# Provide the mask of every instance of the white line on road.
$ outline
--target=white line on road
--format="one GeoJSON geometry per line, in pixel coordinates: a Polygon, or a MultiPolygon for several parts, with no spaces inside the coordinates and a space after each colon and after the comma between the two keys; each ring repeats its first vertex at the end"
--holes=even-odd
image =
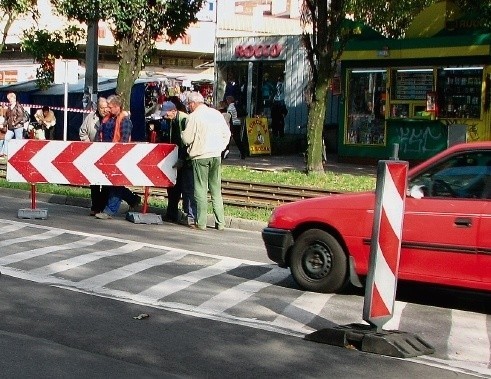
{"type": "Polygon", "coordinates": [[[213,265],[175,277],[152,286],[140,293],[140,295],[144,296],[149,299],[158,300],[165,297],[182,290],[201,280],[214,276],[222,274],[239,266],[243,263],[239,260],[235,259],[224,258],[224,259],[213,265]]]}
{"type": "Polygon", "coordinates": [[[172,262],[182,258],[188,254],[183,251],[178,251],[174,250],[162,255],[155,257],[139,261],[92,277],[83,280],[76,283],[76,287],[90,290],[94,290],[117,280],[123,279],[130,276],[147,269],[160,265],[172,262]]]}
{"type": "Polygon", "coordinates": [[[94,245],[94,244],[103,240],[102,237],[95,236],[93,237],[88,237],[81,240],[65,244],[44,247],[25,251],[13,254],[0,258],[0,265],[6,265],[22,261],[54,252],[59,251],[64,251],[72,249],[77,249],[85,247],[94,245]]]}
{"type": "Polygon", "coordinates": [[[448,357],[453,360],[472,362],[486,362],[489,367],[490,361],[490,339],[488,335],[486,319],[488,315],[456,310],[452,310],[452,322],[450,334],[448,340],[448,357]]]}
{"type": "Polygon", "coordinates": [[[287,278],[291,273],[287,270],[278,268],[274,268],[267,273],[264,274],[253,280],[249,280],[226,290],[206,301],[196,308],[197,310],[202,312],[216,314],[221,313],[230,308],[244,301],[259,291],[273,284],[281,281],[287,278]]]}
{"type": "Polygon", "coordinates": [[[142,243],[132,242],[109,250],[93,252],[91,253],[78,256],[59,261],[54,263],[31,270],[32,273],[42,275],[51,275],[60,272],[75,268],[100,259],[112,256],[122,255],[134,252],[142,248],[142,243]]]}
{"type": "Polygon", "coordinates": [[[272,323],[272,325],[281,327],[287,329],[291,329],[308,334],[314,330],[306,325],[318,316],[326,304],[335,294],[322,294],[309,292],[305,292],[286,307],[281,315],[278,315],[272,323]]]}
{"type": "Polygon", "coordinates": [[[38,234],[34,234],[27,236],[21,237],[0,241],[0,247],[14,245],[35,240],[44,240],[56,237],[60,235],[65,233],[66,231],[59,229],[52,229],[42,233],[38,234]]]}

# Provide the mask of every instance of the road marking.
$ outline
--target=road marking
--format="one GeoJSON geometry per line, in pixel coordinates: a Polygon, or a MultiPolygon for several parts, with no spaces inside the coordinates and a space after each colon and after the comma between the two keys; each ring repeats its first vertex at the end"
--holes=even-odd
{"type": "Polygon", "coordinates": [[[103,273],[80,281],[75,283],[77,287],[94,291],[112,282],[123,279],[150,268],[172,262],[182,258],[188,254],[184,251],[173,250],[165,254],[143,260],[109,271],[103,273]]]}
{"type": "Polygon", "coordinates": [[[281,327],[287,329],[297,330],[306,334],[315,331],[306,325],[319,315],[326,304],[335,294],[322,294],[309,292],[305,292],[296,299],[285,308],[281,315],[278,315],[272,323],[272,325],[281,327]]]}
{"type": "Polygon", "coordinates": [[[13,233],[17,231],[26,227],[25,225],[19,224],[6,224],[8,225],[2,224],[0,228],[0,234],[6,234],[13,233]]]}
{"type": "Polygon", "coordinates": [[[7,246],[15,245],[26,242],[33,241],[44,240],[56,237],[67,232],[63,230],[59,229],[53,229],[39,234],[32,234],[28,236],[21,237],[0,241],[0,247],[7,246]]]}
{"type": "MultiPolygon", "coordinates": [[[[7,249],[0,249],[0,266],[3,274],[67,289],[185,314],[269,331],[302,338],[316,327],[322,328],[324,323],[342,322],[356,314],[361,320],[363,299],[357,296],[310,293],[282,287],[280,293],[287,294],[284,308],[267,307],[268,311],[263,314],[259,311],[268,297],[268,292],[278,293],[279,287],[272,286],[290,277],[289,271],[276,266],[253,261],[237,259],[222,256],[104,236],[95,236],[91,234],[13,221],[7,221],[11,224],[2,223],[0,229],[0,246],[8,246],[25,242],[24,251],[8,255],[7,249]],[[147,288],[138,293],[131,293],[126,289],[133,287],[131,276],[151,268],[174,262],[189,255],[215,259],[219,262],[158,283],[158,275],[147,288]],[[251,268],[256,267],[269,272],[221,292],[201,294],[203,302],[198,306],[186,303],[186,297],[179,298],[179,292],[204,279],[211,278],[220,285],[223,275],[241,265],[251,268]],[[69,250],[93,245],[98,242],[107,243],[108,249],[76,256],[27,271],[5,265],[31,259],[53,252],[59,252],[56,257],[67,252],[67,256],[74,255],[69,250]],[[119,260],[108,261],[109,271],[88,277],[92,271],[86,269],[85,265],[103,258],[136,252],[140,249],[151,249],[152,253],[166,252],[163,254],[114,269],[119,260]],[[79,266],[85,277],[79,282],[53,275],[79,266]],[[105,288],[108,283],[127,278],[131,282],[123,289],[105,288]],[[4,231],[17,231],[26,228],[30,236],[5,239],[11,236],[4,231]],[[177,293],[177,302],[162,301],[165,297],[177,293]],[[76,235],[81,239],[75,242],[65,243],[63,233],[73,240],[76,235]],[[47,246],[61,241],[60,245],[40,247],[42,239],[47,246]],[[39,234],[32,233],[33,228],[39,230],[39,234]],[[29,251],[30,241],[35,248],[29,251]],[[260,294],[267,286],[272,288],[260,294]],[[122,245],[113,249],[115,243],[122,245]],[[335,309],[328,305],[335,304],[335,309]]],[[[490,363],[490,339],[486,327],[486,315],[462,311],[451,311],[452,326],[449,340],[445,331],[436,343],[447,348],[440,348],[436,355],[407,359],[415,362],[477,375],[491,376],[490,363]]],[[[396,301],[392,318],[384,325],[384,329],[396,329],[405,322],[403,314],[416,314],[423,306],[396,301]]],[[[439,317],[448,317],[449,310],[434,308],[435,319],[422,320],[419,327],[438,328],[439,317]]],[[[139,259],[137,252],[130,259],[139,259]]]]}
{"type": "Polygon", "coordinates": [[[88,254],[81,255],[56,262],[49,265],[40,267],[29,271],[37,275],[51,275],[60,272],[75,268],[100,259],[113,256],[122,255],[135,252],[143,247],[142,243],[135,242],[131,242],[124,245],[109,250],[93,252],[88,254]]]}
{"type": "Polygon", "coordinates": [[[0,265],[6,265],[19,262],[36,257],[52,253],[58,251],[63,251],[82,248],[93,245],[98,242],[102,241],[104,238],[93,236],[95,237],[88,237],[81,240],[65,244],[60,245],[48,246],[31,250],[16,253],[0,258],[0,265]]]}
{"type": "Polygon", "coordinates": [[[452,310],[452,325],[448,341],[448,355],[450,359],[454,360],[472,362],[486,362],[489,367],[490,362],[490,342],[487,331],[487,315],[457,310],[452,310]]]}
{"type": "Polygon", "coordinates": [[[139,293],[139,295],[144,296],[148,299],[156,301],[186,288],[199,281],[210,277],[219,275],[236,268],[243,263],[237,259],[224,258],[224,259],[211,266],[210,266],[181,275],[175,277],[152,286],[139,293]]]}
{"type": "Polygon", "coordinates": [[[253,280],[249,280],[222,292],[201,304],[196,309],[205,313],[219,314],[232,307],[244,301],[259,291],[273,284],[281,281],[287,278],[290,274],[288,270],[277,268],[273,268],[273,269],[253,280]]]}

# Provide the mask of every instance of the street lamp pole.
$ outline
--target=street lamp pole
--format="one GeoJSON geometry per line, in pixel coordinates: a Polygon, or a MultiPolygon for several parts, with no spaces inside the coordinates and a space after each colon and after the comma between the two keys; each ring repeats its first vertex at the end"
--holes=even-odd
{"type": "Polygon", "coordinates": [[[98,75],[97,71],[98,61],[98,20],[93,20],[88,23],[87,28],[86,57],[84,96],[84,102],[88,103],[83,105],[87,108],[96,103],[98,94],[98,75]]]}

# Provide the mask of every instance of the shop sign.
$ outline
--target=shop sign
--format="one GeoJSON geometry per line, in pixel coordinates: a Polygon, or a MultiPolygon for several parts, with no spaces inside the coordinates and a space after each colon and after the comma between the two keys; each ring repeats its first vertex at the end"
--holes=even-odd
{"type": "Polygon", "coordinates": [[[235,56],[239,58],[253,58],[251,57],[259,58],[278,57],[280,54],[283,48],[281,44],[260,44],[254,45],[237,45],[235,48],[235,56]]]}
{"type": "Polygon", "coordinates": [[[457,30],[470,30],[483,28],[485,27],[485,23],[483,19],[459,19],[461,20],[452,21],[448,21],[446,24],[446,29],[450,31],[457,30]]]}
{"type": "Polygon", "coordinates": [[[269,132],[268,122],[267,118],[263,117],[257,117],[251,118],[247,117],[246,120],[246,126],[247,136],[249,144],[249,151],[250,155],[271,154],[271,148],[269,132]]]}

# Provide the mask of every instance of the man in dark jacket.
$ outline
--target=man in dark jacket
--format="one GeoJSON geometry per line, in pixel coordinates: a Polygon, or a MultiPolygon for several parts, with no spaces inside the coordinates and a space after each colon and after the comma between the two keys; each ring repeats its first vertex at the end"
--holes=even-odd
{"type": "Polygon", "coordinates": [[[175,144],[178,148],[178,160],[175,166],[177,173],[176,184],[172,187],[167,188],[168,198],[168,203],[165,217],[167,221],[174,222],[181,222],[187,225],[194,225],[196,212],[196,202],[194,198],[194,182],[192,165],[186,147],[183,143],[181,137],[181,132],[185,129],[188,115],[184,112],[178,111],[176,105],[170,101],[162,103],[161,114],[168,124],[168,139],[161,142],[175,144]],[[182,195],[183,206],[182,207],[185,215],[185,220],[180,219],[178,205],[182,195]]]}
{"type": "Polygon", "coordinates": [[[23,139],[24,123],[25,122],[24,115],[24,109],[21,104],[17,102],[16,95],[12,92],[7,94],[7,98],[10,104],[7,107],[5,117],[5,125],[8,129],[5,135],[5,153],[7,154],[8,147],[8,143],[12,138],[19,139],[23,139]]]}

